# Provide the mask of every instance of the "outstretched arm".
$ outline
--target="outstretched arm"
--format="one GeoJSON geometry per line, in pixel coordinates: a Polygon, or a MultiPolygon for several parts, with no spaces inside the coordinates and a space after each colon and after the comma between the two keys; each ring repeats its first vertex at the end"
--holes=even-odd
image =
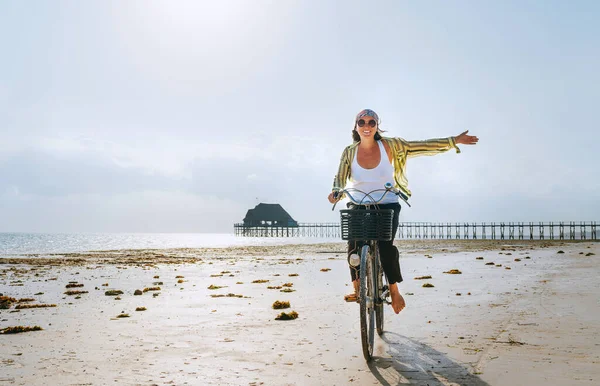
{"type": "Polygon", "coordinates": [[[457,153],[460,153],[460,149],[457,146],[457,144],[466,144],[470,145],[474,144],[478,141],[478,137],[467,135],[468,131],[466,131],[455,137],[432,139],[421,141],[403,141],[404,148],[408,157],[413,157],[423,155],[433,155],[445,152],[455,147],[457,153]]]}

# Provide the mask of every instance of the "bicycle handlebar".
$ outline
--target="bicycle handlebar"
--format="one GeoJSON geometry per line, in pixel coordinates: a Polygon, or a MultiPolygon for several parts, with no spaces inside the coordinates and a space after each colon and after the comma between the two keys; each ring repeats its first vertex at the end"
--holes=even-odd
{"type": "MultiPolygon", "coordinates": [[[[342,194],[347,194],[351,202],[358,205],[363,205],[363,200],[368,197],[372,200],[368,205],[376,205],[380,203],[386,195],[386,194],[390,192],[396,195],[410,207],[412,206],[408,202],[408,197],[402,192],[398,189],[395,189],[392,184],[388,182],[384,185],[384,189],[377,189],[367,193],[362,191],[358,189],[350,188],[352,189],[334,189],[334,198],[336,199],[342,194]],[[358,192],[364,194],[365,196],[360,202],[355,199],[351,194],[350,191],[358,192]],[[370,193],[378,192],[383,191],[385,192],[379,200],[374,200],[370,193]]],[[[334,203],[332,210],[333,211],[339,200],[334,203]]]]}

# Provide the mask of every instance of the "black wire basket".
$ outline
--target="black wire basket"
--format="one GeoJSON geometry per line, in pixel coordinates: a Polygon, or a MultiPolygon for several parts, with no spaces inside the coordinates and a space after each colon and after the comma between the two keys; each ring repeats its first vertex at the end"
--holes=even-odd
{"type": "Polygon", "coordinates": [[[393,216],[394,212],[393,209],[365,210],[355,209],[349,209],[345,210],[340,210],[341,222],[341,234],[343,240],[370,240],[387,241],[392,240],[392,234],[393,216]]]}

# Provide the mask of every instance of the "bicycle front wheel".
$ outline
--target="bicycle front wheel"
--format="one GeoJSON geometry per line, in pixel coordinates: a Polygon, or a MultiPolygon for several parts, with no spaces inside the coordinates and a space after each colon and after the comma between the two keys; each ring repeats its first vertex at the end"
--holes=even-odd
{"type": "Polygon", "coordinates": [[[374,282],[374,265],[369,246],[364,245],[361,252],[360,275],[360,314],[361,336],[363,352],[365,359],[369,362],[372,358],[374,341],[375,319],[375,297],[377,292],[375,288],[376,284],[376,279],[374,282]]]}

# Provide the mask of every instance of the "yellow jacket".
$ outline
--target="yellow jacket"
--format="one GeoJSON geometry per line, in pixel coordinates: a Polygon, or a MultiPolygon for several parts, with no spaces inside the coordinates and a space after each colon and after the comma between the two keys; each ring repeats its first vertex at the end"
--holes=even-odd
{"type": "MultiPolygon", "coordinates": [[[[382,137],[381,141],[388,144],[392,154],[394,173],[395,187],[399,189],[410,198],[411,192],[408,188],[408,183],[405,172],[406,160],[411,157],[426,155],[433,155],[445,152],[455,147],[457,153],[461,152],[457,146],[454,137],[424,140],[425,141],[407,141],[401,138],[382,137]]],[[[359,142],[355,142],[345,148],[342,154],[337,174],[334,179],[333,189],[343,189],[351,175],[351,166],[355,156],[359,142]]],[[[382,157],[387,155],[382,154],[382,157]]]]}

